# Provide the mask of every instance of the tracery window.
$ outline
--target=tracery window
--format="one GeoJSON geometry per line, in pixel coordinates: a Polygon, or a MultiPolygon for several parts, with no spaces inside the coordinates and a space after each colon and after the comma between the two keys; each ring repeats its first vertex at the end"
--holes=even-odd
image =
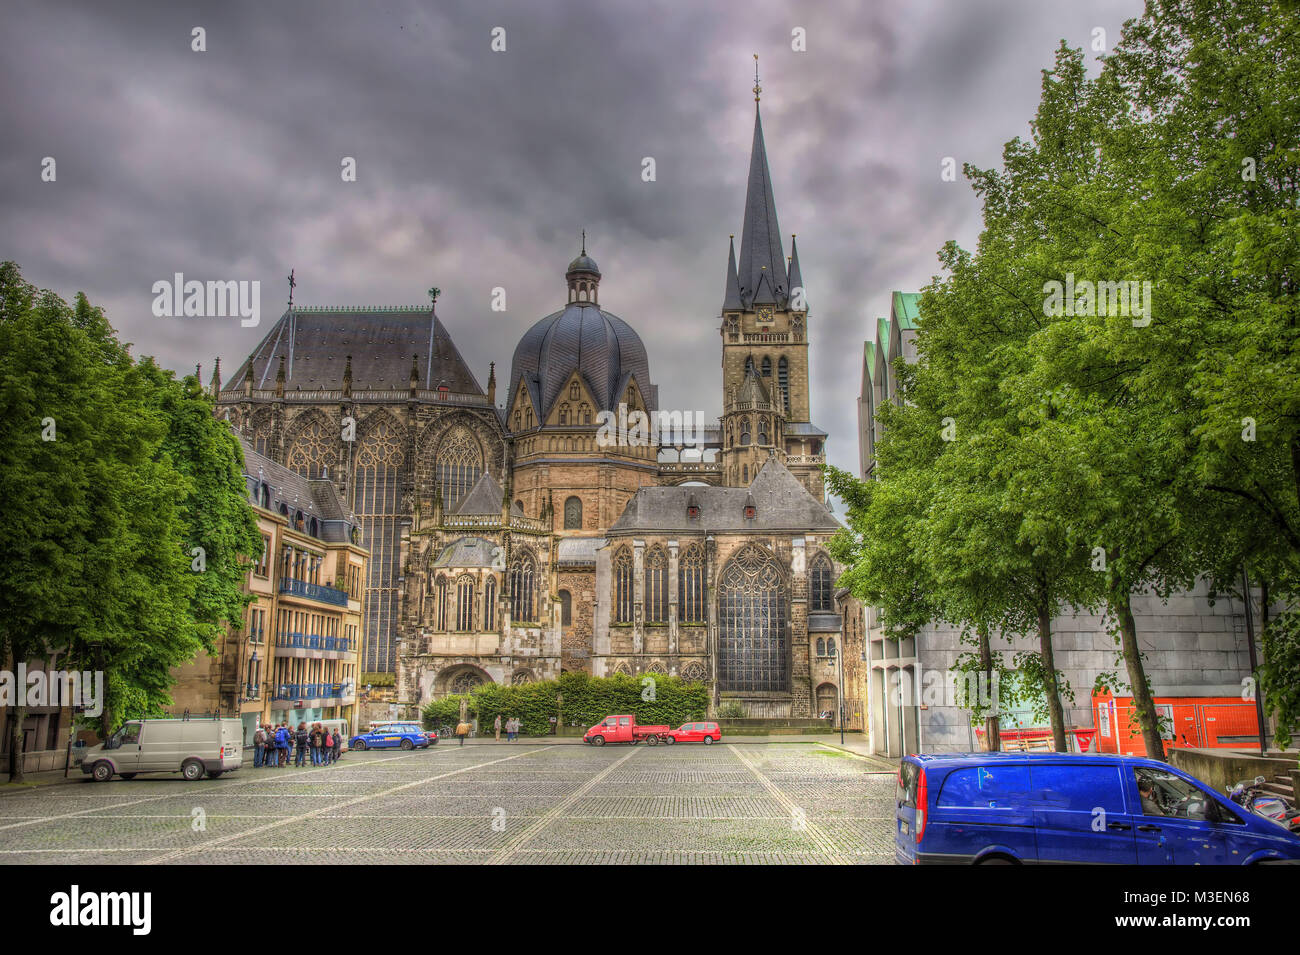
{"type": "Polygon", "coordinates": [[[766,445],[769,443],[768,438],[768,426],[766,417],[760,417],[758,420],[758,443],[761,445],[766,445]]]}
{"type": "Polygon", "coordinates": [[[447,581],[444,576],[440,575],[435,579],[434,592],[434,630],[445,631],[447,627],[447,604],[448,594],[447,581]]]}
{"type": "Polygon", "coordinates": [[[436,479],[441,489],[444,509],[449,510],[469,492],[482,472],[482,452],[477,440],[465,426],[459,425],[450,430],[442,439],[436,455],[436,479]]]}
{"type": "Polygon", "coordinates": [[[497,585],[494,577],[488,577],[484,584],[483,601],[483,610],[484,630],[490,632],[496,630],[496,593],[497,585]]]}
{"type": "Polygon", "coordinates": [[[564,529],[581,529],[582,525],[582,502],[580,498],[576,496],[572,496],[566,499],[564,507],[564,529]]]}
{"type": "Polygon", "coordinates": [[[749,416],[745,416],[740,419],[740,444],[745,447],[751,443],[750,422],[749,416]]]}
{"type": "Polygon", "coordinates": [[[720,578],[719,593],[719,625],[718,676],[720,689],[725,691],[784,692],[789,690],[787,599],[785,585],[776,561],[756,545],[748,545],[728,563],[720,578]]]}
{"type": "Polygon", "coordinates": [[[536,620],[534,587],[536,575],[535,563],[530,553],[524,552],[518,554],[513,558],[508,573],[509,596],[513,621],[532,621],[536,620]]]}
{"type": "Polygon", "coordinates": [[[634,584],[633,579],[633,561],[631,555],[626,548],[622,547],[616,552],[613,561],[615,623],[630,623],[633,619],[634,584]]]}
{"type": "Polygon", "coordinates": [[[645,605],[646,621],[652,623],[668,622],[668,562],[663,550],[656,546],[649,551],[645,560],[645,605]]]}
{"type": "Polygon", "coordinates": [[[399,550],[400,493],[403,457],[400,427],[382,411],[381,417],[367,430],[357,449],[355,483],[355,508],[363,527],[363,544],[371,553],[364,596],[365,638],[362,672],[395,672],[394,633],[398,603],[397,577],[399,550]]]}
{"type": "Polygon", "coordinates": [[[285,458],[286,467],[307,478],[319,478],[323,476],[334,452],[331,432],[321,415],[312,415],[293,439],[285,458]]]}
{"type": "Polygon", "coordinates": [[[567,627],[572,625],[572,598],[569,590],[561,590],[559,593],[561,612],[561,626],[567,627]]]}
{"type": "Polygon", "coordinates": [[[472,576],[464,575],[457,580],[456,602],[457,616],[457,631],[468,632],[473,630],[474,604],[474,582],[472,576]]]}
{"type": "Polygon", "coordinates": [[[833,612],[831,589],[833,573],[830,560],[823,554],[818,554],[813,559],[810,574],[810,612],[833,612]]]}
{"type": "Polygon", "coordinates": [[[468,694],[476,687],[480,685],[484,682],[482,677],[478,673],[471,671],[465,671],[455,676],[452,680],[450,685],[450,689],[453,694],[464,695],[468,694]]]}
{"type": "Polygon", "coordinates": [[[686,622],[702,622],[705,618],[704,581],[704,557],[699,545],[692,544],[682,550],[679,559],[679,603],[681,619],[686,622]]]}

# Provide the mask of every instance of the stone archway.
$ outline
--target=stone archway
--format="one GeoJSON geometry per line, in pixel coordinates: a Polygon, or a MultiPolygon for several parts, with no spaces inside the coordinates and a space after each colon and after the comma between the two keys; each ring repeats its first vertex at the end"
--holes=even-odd
{"type": "Polygon", "coordinates": [[[440,697],[451,694],[467,694],[477,686],[494,682],[489,674],[479,667],[472,664],[454,664],[439,672],[433,683],[435,695],[440,697]]]}

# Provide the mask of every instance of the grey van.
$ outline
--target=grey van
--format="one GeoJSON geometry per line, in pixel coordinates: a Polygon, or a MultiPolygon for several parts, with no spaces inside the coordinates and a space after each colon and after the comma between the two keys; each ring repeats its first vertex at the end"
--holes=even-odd
{"type": "Polygon", "coordinates": [[[115,775],[130,780],[140,773],[164,772],[171,773],[179,772],[188,780],[197,780],[206,775],[216,778],[227,772],[239,769],[242,763],[242,727],[239,718],[196,718],[192,719],[148,719],[128,721],[111,737],[100,745],[88,748],[80,757],[81,771],[99,781],[108,781],[115,775]]]}

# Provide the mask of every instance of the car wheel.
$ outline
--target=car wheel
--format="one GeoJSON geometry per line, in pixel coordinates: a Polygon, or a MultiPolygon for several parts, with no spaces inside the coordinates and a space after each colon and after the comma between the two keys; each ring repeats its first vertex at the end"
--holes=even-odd
{"type": "Polygon", "coordinates": [[[413,742],[409,739],[403,739],[400,744],[400,748],[404,750],[411,750],[414,746],[413,742]]]}
{"type": "Polygon", "coordinates": [[[135,778],[137,774],[133,772],[129,773],[123,773],[119,774],[122,779],[126,780],[130,780],[135,778]]]}
{"type": "Polygon", "coordinates": [[[188,781],[195,781],[201,779],[205,772],[205,768],[201,762],[197,760],[188,760],[182,766],[182,775],[188,781]]]}
{"type": "Polygon", "coordinates": [[[112,764],[102,761],[95,764],[92,771],[93,779],[101,782],[110,780],[114,774],[112,764]]]}
{"type": "Polygon", "coordinates": [[[665,737],[664,742],[668,745],[673,745],[676,741],[675,736],[669,735],[665,737]]]}
{"type": "Polygon", "coordinates": [[[709,736],[705,736],[703,742],[707,745],[712,745],[714,741],[713,737],[709,736]]]}
{"type": "Polygon", "coordinates": [[[364,740],[357,740],[355,743],[351,744],[350,749],[354,749],[357,751],[365,751],[366,747],[366,744],[364,740]]]}
{"type": "Polygon", "coordinates": [[[603,736],[596,736],[592,738],[591,743],[596,746],[602,746],[605,744],[605,740],[603,736]]]}

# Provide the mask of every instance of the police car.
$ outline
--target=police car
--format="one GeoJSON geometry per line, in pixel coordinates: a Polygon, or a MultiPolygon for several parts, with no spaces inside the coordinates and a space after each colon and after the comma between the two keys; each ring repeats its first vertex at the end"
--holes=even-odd
{"type": "Polygon", "coordinates": [[[369,731],[352,737],[349,741],[349,749],[363,751],[369,749],[398,748],[409,750],[416,748],[427,748],[430,744],[429,739],[424,730],[417,723],[379,723],[371,726],[369,731]]]}

